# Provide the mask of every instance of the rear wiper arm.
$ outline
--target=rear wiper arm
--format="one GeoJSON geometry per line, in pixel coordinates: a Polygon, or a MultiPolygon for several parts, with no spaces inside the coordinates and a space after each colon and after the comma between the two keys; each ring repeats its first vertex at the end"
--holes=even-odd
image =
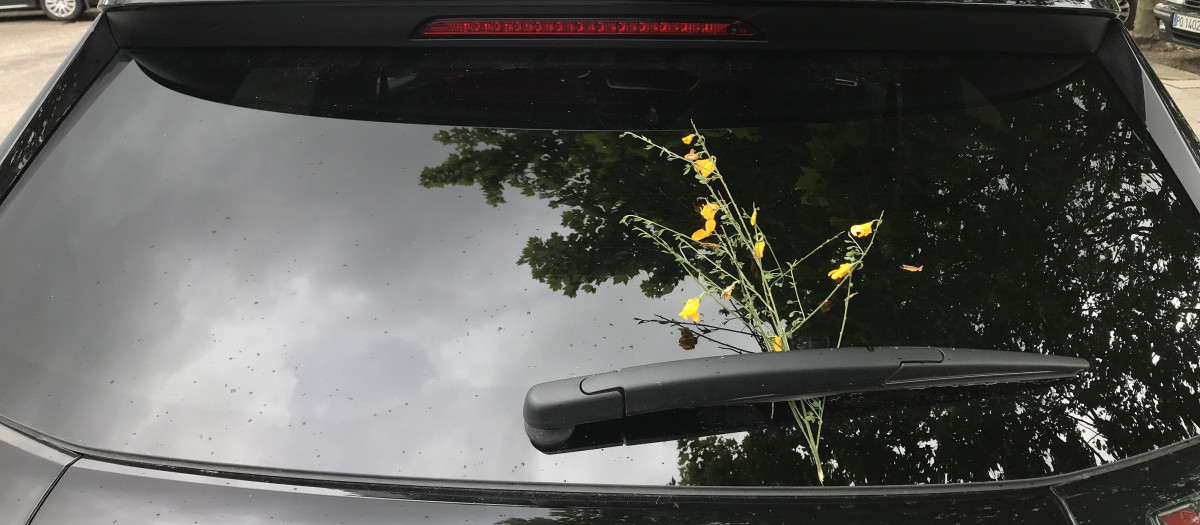
{"type": "Polygon", "coordinates": [[[671,361],[623,369],[616,371],[537,384],[527,392],[523,412],[527,434],[537,448],[553,448],[568,440],[576,426],[665,411],[720,405],[815,398],[828,395],[919,388],[1001,383],[1075,377],[1090,366],[1086,359],[1022,352],[930,347],[876,347],[827,349],[750,354],[671,361]]]}

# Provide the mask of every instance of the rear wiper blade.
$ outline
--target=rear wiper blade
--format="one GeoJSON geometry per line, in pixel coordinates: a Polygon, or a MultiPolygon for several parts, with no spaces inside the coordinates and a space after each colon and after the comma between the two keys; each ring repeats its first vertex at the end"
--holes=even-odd
{"type": "Polygon", "coordinates": [[[527,392],[523,412],[527,433],[532,443],[540,449],[551,449],[567,441],[577,426],[672,410],[721,405],[814,398],[829,395],[906,389],[1017,382],[1075,377],[1090,366],[1085,359],[1023,352],[931,347],[876,347],[827,349],[749,354],[672,361],[628,368],[617,371],[538,384],[527,392]]]}

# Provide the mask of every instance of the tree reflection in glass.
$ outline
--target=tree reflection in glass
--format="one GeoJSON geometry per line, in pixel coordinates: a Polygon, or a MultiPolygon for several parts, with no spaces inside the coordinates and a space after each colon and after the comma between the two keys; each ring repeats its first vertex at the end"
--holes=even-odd
{"type": "MultiPolygon", "coordinates": [[[[726,170],[747,175],[728,180],[733,192],[756,196],[759,207],[773,212],[757,219],[776,234],[779,258],[796,259],[828,236],[886,208],[888,227],[879,232],[871,268],[859,280],[843,346],[928,345],[1042,352],[1089,359],[1093,366],[1079,381],[1035,387],[990,387],[852,397],[825,414],[827,484],[933,483],[1033,477],[1075,470],[1140,453],[1190,437],[1200,431],[1196,368],[1199,364],[1200,244],[1196,209],[1115,96],[1100,70],[1089,66],[1065,82],[1025,96],[955,108],[838,121],[704,131],[726,170]]],[[[633,213],[685,232],[695,224],[693,179],[649,152],[620,140],[617,133],[455,128],[436,136],[458,152],[421,175],[424,186],[479,185],[491,204],[500,205],[510,188],[562,208],[562,230],[528,240],[519,263],[529,265],[534,277],[570,297],[608,283],[638,282],[646,296],[660,297],[674,290],[685,277],[679,265],[619,221],[633,213]]],[[[796,428],[783,426],[739,436],[680,440],[680,483],[701,485],[806,485],[818,481],[804,468],[802,438],[796,428]]],[[[841,320],[839,300],[791,345],[801,347],[833,347],[841,320]]],[[[825,280],[833,258],[813,258],[796,270],[800,279],[825,280]]],[[[645,133],[660,144],[679,139],[679,131],[645,133]]],[[[664,328],[664,345],[679,336],[664,328]]]]}

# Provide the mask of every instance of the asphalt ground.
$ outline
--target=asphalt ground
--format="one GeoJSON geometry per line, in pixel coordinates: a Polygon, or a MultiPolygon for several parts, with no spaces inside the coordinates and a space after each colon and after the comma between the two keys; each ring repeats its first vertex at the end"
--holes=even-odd
{"type": "Polygon", "coordinates": [[[0,137],[5,136],[31,103],[68,54],[85,33],[91,22],[99,12],[90,9],[79,21],[65,23],[48,20],[38,11],[15,10],[11,11],[0,11],[0,137]]]}

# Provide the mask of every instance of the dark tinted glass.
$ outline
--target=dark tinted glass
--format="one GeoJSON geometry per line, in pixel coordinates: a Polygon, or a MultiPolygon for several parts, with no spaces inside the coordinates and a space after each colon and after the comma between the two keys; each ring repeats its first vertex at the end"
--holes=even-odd
{"type": "Polygon", "coordinates": [[[917,60],[896,55],[863,53],[695,52],[671,49],[628,50],[544,49],[450,49],[362,52],[335,51],[281,52],[270,50],[179,50],[136,53],[138,62],[153,79],[184,93],[221,103],[299,114],[379,121],[547,129],[687,129],[696,118],[713,127],[867,118],[902,109],[909,112],[992,103],[1028,95],[1062,79],[1080,67],[1081,59],[990,55],[986,61],[930,54],[917,60]]]}
{"type": "MultiPolygon", "coordinates": [[[[66,440],[118,451],[274,467],[425,477],[651,484],[800,485],[817,482],[798,433],[779,412],[766,428],[732,435],[544,456],[527,442],[520,415],[524,392],[534,383],[668,360],[730,353],[706,341],[684,351],[676,327],[641,321],[673,316],[697,291],[674,261],[618,221],[631,212],[683,229],[695,224],[696,181],[618,133],[632,127],[675,147],[690,118],[705,130],[734,193],[759,204],[761,223],[785,259],[801,255],[831,235],[886,212],[847,317],[845,345],[935,345],[1039,352],[1088,358],[1093,368],[1077,381],[830,398],[821,442],[830,484],[933,483],[1034,477],[1080,469],[1156,448],[1196,434],[1197,283],[1200,272],[1196,209],[1138,132],[1103,73],[1089,59],[1062,57],[807,55],[770,57],[782,81],[722,54],[614,83],[637,57],[581,55],[530,63],[465,52],[437,63],[458,73],[431,79],[429,56],[334,53],[219,52],[205,55],[143,53],[115,64],[34,163],[0,211],[0,414],[66,440]],[[498,87],[497,74],[528,85],[527,93],[498,87]],[[711,76],[712,84],[682,82],[683,70],[711,76]],[[471,114],[434,111],[463,103],[471,114]],[[421,89],[401,82],[406,67],[421,89]]],[[[840,296],[792,345],[834,347],[842,318],[840,296]]],[[[831,249],[796,269],[816,298],[842,254],[831,249]]],[[[725,342],[754,351],[755,342],[731,336],[725,342]]],[[[702,318],[720,321],[722,313],[706,307],[702,318]]]]}

